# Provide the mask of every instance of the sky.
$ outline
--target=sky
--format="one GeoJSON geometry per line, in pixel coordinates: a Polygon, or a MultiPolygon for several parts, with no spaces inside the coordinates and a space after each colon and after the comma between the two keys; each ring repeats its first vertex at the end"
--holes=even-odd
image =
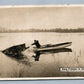
{"type": "Polygon", "coordinates": [[[57,6],[58,5],[50,6],[50,8],[48,4],[45,8],[45,6],[26,6],[28,7],[18,6],[13,7],[11,6],[12,7],[9,6],[5,7],[1,6],[0,9],[0,26],[1,28],[10,29],[14,29],[12,30],[18,29],[20,30],[25,29],[23,30],[28,29],[34,28],[39,29],[44,29],[59,28],[83,28],[84,26],[84,6],[62,6],[64,5],[60,6],[59,5],[57,6]]]}

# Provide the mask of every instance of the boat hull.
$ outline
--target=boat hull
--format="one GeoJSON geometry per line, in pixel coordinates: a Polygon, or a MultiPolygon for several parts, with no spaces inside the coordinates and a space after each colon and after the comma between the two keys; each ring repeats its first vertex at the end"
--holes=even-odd
{"type": "Polygon", "coordinates": [[[34,48],[34,51],[41,51],[52,50],[61,49],[66,47],[71,46],[72,42],[65,42],[67,43],[63,43],[51,45],[47,46],[43,46],[40,48],[34,48]]]}

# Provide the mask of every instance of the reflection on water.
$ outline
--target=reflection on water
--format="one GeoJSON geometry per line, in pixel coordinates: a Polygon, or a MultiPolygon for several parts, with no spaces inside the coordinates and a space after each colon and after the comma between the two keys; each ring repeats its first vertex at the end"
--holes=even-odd
{"type": "Polygon", "coordinates": [[[72,49],[70,48],[63,48],[59,49],[49,50],[38,52],[36,52],[35,55],[31,56],[35,58],[35,61],[39,61],[40,55],[42,54],[51,53],[55,53],[68,52],[72,52],[72,49]]]}
{"type": "Polygon", "coordinates": [[[35,55],[31,56],[35,58],[35,61],[39,61],[40,55],[41,53],[40,52],[36,52],[35,55]]]}

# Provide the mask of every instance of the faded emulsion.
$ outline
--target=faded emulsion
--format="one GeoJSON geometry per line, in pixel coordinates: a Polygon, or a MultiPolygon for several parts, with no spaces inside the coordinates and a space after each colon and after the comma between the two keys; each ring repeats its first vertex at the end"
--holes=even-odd
{"type": "Polygon", "coordinates": [[[80,6],[60,5],[62,6],[57,5],[47,6],[48,5],[43,6],[40,5],[36,6],[26,6],[28,7],[22,6],[24,7],[18,6],[13,6],[15,7],[9,6],[0,7],[0,78],[20,78],[45,77],[51,77],[55,78],[59,77],[84,77],[83,69],[84,67],[84,5],[80,6]],[[71,69],[71,73],[70,71],[71,69]]]}

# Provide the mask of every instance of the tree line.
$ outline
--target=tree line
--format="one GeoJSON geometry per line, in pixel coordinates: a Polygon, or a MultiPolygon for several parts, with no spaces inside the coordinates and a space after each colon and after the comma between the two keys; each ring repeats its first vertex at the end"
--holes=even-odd
{"type": "Polygon", "coordinates": [[[84,32],[84,28],[79,28],[75,29],[69,28],[71,29],[66,28],[64,29],[60,28],[56,28],[46,29],[36,29],[34,28],[26,30],[20,30],[18,29],[14,30],[10,29],[6,29],[0,28],[0,33],[5,33],[3,32],[7,33],[5,32],[10,33],[15,32],[13,33],[22,32],[53,32],[66,33],[73,33],[80,32],[84,32]]]}

